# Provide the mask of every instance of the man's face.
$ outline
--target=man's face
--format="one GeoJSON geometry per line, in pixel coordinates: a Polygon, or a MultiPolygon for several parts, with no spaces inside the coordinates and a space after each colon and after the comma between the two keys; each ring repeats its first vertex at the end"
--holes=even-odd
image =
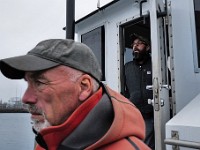
{"type": "Polygon", "coordinates": [[[135,39],[132,44],[133,48],[132,46],[133,50],[133,52],[135,59],[139,59],[143,58],[143,57],[146,53],[148,51],[148,47],[145,42],[144,42],[139,39],[135,39]]]}
{"type": "Polygon", "coordinates": [[[68,74],[64,68],[64,66],[59,66],[52,69],[48,70],[44,72],[27,72],[25,75],[25,80],[27,81],[28,85],[28,86],[22,100],[24,104],[25,103],[28,104],[30,109],[29,110],[32,115],[33,116],[31,116],[35,124],[36,129],[41,123],[41,128],[43,128],[43,126],[56,125],[62,124],[73,112],[80,104],[80,101],[78,100],[79,94],[78,82],[70,80],[69,74],[68,74]]]}

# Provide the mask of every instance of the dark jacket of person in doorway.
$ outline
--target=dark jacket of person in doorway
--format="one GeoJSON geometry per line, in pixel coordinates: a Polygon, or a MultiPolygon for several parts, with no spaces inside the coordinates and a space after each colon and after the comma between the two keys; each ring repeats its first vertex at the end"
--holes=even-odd
{"type": "Polygon", "coordinates": [[[150,43],[148,39],[142,36],[135,34],[134,35],[133,41],[132,46],[133,53],[132,51],[133,56],[133,60],[125,64],[125,88],[126,86],[125,93],[126,97],[139,109],[145,121],[146,129],[146,134],[145,143],[151,147],[153,150],[155,145],[154,138],[154,121],[153,106],[149,104],[148,103],[148,99],[152,99],[153,98],[153,94],[152,90],[145,89],[147,85],[152,85],[152,66],[150,52],[150,43]]]}

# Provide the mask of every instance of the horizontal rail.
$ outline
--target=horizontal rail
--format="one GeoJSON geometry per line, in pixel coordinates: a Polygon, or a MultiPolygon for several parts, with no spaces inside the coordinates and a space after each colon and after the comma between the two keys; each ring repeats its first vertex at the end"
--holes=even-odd
{"type": "Polygon", "coordinates": [[[164,142],[165,144],[177,146],[186,147],[191,148],[200,149],[200,143],[198,142],[194,142],[182,140],[170,139],[165,139],[164,142]]]}

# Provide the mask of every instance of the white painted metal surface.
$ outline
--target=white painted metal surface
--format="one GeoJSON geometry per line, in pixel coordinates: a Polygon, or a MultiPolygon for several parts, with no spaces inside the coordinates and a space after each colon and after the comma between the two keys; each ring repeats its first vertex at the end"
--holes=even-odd
{"type": "Polygon", "coordinates": [[[170,84],[166,81],[167,75],[168,74],[163,74],[167,68],[165,65],[167,60],[165,58],[164,54],[167,50],[165,49],[164,36],[165,38],[164,31],[164,22],[162,18],[161,17],[159,18],[157,17],[159,12],[164,12],[164,4],[162,0],[151,0],[150,3],[150,9],[151,29],[151,39],[152,45],[151,43],[152,55],[152,67],[153,77],[154,107],[154,117],[155,139],[155,148],[158,150],[164,149],[165,148],[164,141],[163,143],[165,136],[165,127],[164,129],[165,124],[169,119],[170,118],[169,113],[170,115],[169,100],[169,91],[166,87],[165,89],[164,86],[170,84]],[[163,101],[164,105],[162,107],[162,103],[163,101]]]}
{"type": "Polygon", "coordinates": [[[197,51],[196,44],[195,24],[194,15],[194,11],[193,0],[172,0],[171,3],[172,28],[172,33],[173,47],[174,59],[175,87],[176,107],[177,113],[195,97],[200,91],[200,74],[195,72],[194,56],[197,51]]]}
{"type": "MultiPolygon", "coordinates": [[[[171,134],[173,130],[174,131],[177,131],[179,136],[179,140],[187,141],[200,142],[200,121],[199,117],[200,111],[199,107],[200,105],[200,94],[199,94],[186,106],[174,117],[166,124],[166,138],[172,138],[171,134]]],[[[171,150],[172,148],[172,146],[171,145],[167,145],[167,150],[171,150]]],[[[181,150],[185,150],[190,148],[185,148],[181,147],[181,150]]]]}

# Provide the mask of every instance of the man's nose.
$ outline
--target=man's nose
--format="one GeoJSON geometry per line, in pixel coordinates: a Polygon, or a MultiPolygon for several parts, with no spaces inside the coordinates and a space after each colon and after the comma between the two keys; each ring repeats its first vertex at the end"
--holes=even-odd
{"type": "Polygon", "coordinates": [[[28,87],[25,92],[22,98],[22,102],[26,104],[35,104],[37,99],[36,100],[35,90],[33,88],[29,87],[28,87]]]}
{"type": "Polygon", "coordinates": [[[133,49],[134,51],[137,46],[137,44],[135,44],[133,45],[133,49]]]}

